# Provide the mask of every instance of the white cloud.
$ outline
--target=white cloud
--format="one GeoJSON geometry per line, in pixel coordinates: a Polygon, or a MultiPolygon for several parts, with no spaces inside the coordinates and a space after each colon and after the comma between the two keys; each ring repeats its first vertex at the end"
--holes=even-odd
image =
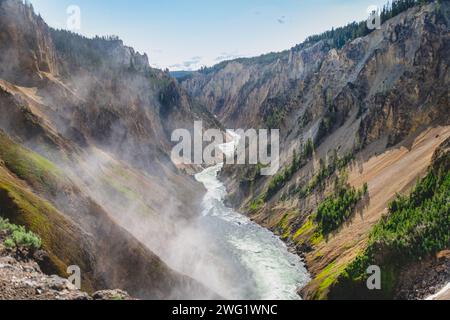
{"type": "Polygon", "coordinates": [[[245,56],[236,51],[233,52],[222,52],[220,56],[218,56],[215,60],[216,63],[223,62],[221,61],[233,60],[245,56]]]}
{"type": "Polygon", "coordinates": [[[277,22],[281,24],[285,24],[286,22],[286,16],[282,16],[278,18],[277,21],[277,22]]]}

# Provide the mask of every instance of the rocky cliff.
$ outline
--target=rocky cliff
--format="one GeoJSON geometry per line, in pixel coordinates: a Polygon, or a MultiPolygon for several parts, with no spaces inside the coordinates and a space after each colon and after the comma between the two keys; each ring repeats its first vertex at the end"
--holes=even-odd
{"type": "MultiPolygon", "coordinates": [[[[436,149],[450,136],[449,79],[449,19],[450,7],[448,1],[437,1],[430,4],[418,5],[384,22],[381,29],[350,41],[341,48],[334,47],[327,39],[305,43],[285,52],[227,62],[191,75],[182,80],[182,86],[191,94],[202,102],[229,127],[281,128],[281,160],[284,165],[276,177],[261,177],[256,166],[226,167],[222,175],[231,193],[229,202],[258,222],[274,231],[304,256],[311,272],[315,278],[303,292],[306,298],[326,298],[339,276],[366,246],[372,230],[387,212],[390,201],[399,193],[408,193],[418,178],[424,177],[436,149]]],[[[438,249],[449,248],[446,240],[438,249]]],[[[390,281],[391,286],[400,286],[399,282],[390,281]]],[[[397,287],[387,295],[394,296],[397,287]]],[[[448,219],[448,210],[441,213],[448,219]]]]}
{"type": "Polygon", "coordinates": [[[126,292],[119,290],[109,290],[96,292],[91,296],[87,293],[80,290],[68,280],[55,275],[50,276],[43,273],[42,268],[46,269],[46,265],[50,259],[49,255],[44,251],[39,249],[42,240],[36,235],[16,225],[11,224],[7,220],[0,218],[0,300],[113,300],[131,300],[130,296],[126,292]]]}
{"type": "Polygon", "coordinates": [[[181,173],[170,161],[170,133],[173,128],[191,128],[195,119],[201,119],[213,126],[218,125],[213,117],[198,104],[194,103],[172,78],[163,72],[149,67],[147,56],[139,54],[114,37],[88,39],[75,34],[49,28],[30,6],[15,0],[0,0],[0,172],[0,215],[15,223],[25,226],[40,236],[50,259],[44,271],[65,276],[68,265],[77,265],[82,269],[83,288],[90,292],[107,288],[118,288],[126,290],[135,297],[156,299],[212,297],[210,290],[188,277],[171,269],[169,255],[179,254],[167,248],[166,242],[196,214],[202,191],[192,178],[181,173]]]}
{"type": "MultiPolygon", "coordinates": [[[[285,52],[225,62],[214,67],[187,75],[176,81],[169,74],[149,67],[147,56],[139,54],[115,37],[89,39],[69,32],[49,28],[30,6],[16,0],[0,0],[0,216],[39,235],[47,257],[39,267],[44,273],[65,276],[68,265],[78,265],[81,270],[83,289],[90,293],[107,288],[124,289],[136,298],[216,298],[204,285],[175,270],[190,270],[185,261],[194,261],[195,241],[185,241],[186,231],[199,211],[202,190],[192,177],[184,174],[170,162],[170,135],[174,128],[192,129],[194,120],[203,120],[205,127],[248,128],[280,128],[282,169],[273,177],[260,176],[260,166],[226,166],[221,174],[230,192],[229,202],[257,222],[275,232],[304,258],[314,279],[300,293],[306,298],[317,299],[353,297],[362,298],[422,298],[439,290],[448,279],[449,218],[448,201],[448,140],[450,136],[449,108],[450,4],[446,1],[419,4],[384,21],[381,29],[355,36],[341,46],[326,37],[313,38],[285,52]],[[377,263],[383,272],[383,291],[367,293],[365,268],[377,263]]],[[[11,263],[2,263],[0,273],[22,270],[24,278],[41,276],[34,263],[25,260],[23,267],[7,258],[11,263]]],[[[11,252],[0,247],[0,255],[11,252]]]]}

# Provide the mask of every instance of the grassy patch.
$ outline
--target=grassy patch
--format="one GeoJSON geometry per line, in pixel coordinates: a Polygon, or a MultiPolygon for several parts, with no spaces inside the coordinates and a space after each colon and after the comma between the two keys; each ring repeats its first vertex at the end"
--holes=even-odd
{"type": "Polygon", "coordinates": [[[290,225],[290,216],[296,213],[292,213],[290,214],[288,213],[283,216],[283,217],[279,222],[277,225],[277,228],[282,232],[280,232],[282,240],[283,239],[287,239],[291,236],[292,232],[292,229],[290,225]]]}
{"type": "Polygon", "coordinates": [[[132,206],[134,211],[135,212],[143,217],[153,214],[155,211],[147,201],[143,195],[139,193],[139,181],[136,181],[136,177],[123,168],[116,167],[114,172],[108,173],[104,175],[100,178],[100,189],[103,193],[102,199],[114,199],[114,201],[107,200],[108,202],[104,204],[107,208],[110,206],[118,207],[124,210],[129,210],[130,206],[132,206]]]}
{"type": "Polygon", "coordinates": [[[256,199],[252,201],[249,207],[251,213],[254,213],[258,211],[262,208],[263,208],[265,204],[264,197],[265,196],[261,196],[256,199]]]}
{"type": "Polygon", "coordinates": [[[331,288],[336,282],[339,277],[342,273],[345,268],[344,266],[337,267],[335,261],[326,267],[313,281],[318,283],[318,288],[313,298],[316,300],[322,300],[326,299],[331,288]]]}
{"type": "Polygon", "coordinates": [[[323,240],[324,242],[324,237],[318,230],[317,224],[314,223],[314,218],[310,217],[303,225],[294,235],[293,238],[296,243],[300,245],[308,242],[310,244],[314,246],[316,246],[322,242],[323,240]]]}
{"type": "Polygon", "coordinates": [[[294,234],[294,240],[295,240],[304,235],[309,233],[314,232],[314,231],[316,228],[314,224],[312,219],[308,219],[306,223],[304,223],[302,227],[294,234]]]}
{"type": "Polygon", "coordinates": [[[0,157],[4,162],[6,167],[12,172],[20,178],[27,181],[31,185],[37,189],[45,191],[55,195],[58,191],[63,183],[63,173],[58,167],[48,160],[34,152],[27,149],[19,145],[0,132],[0,157]]]}
{"type": "Polygon", "coordinates": [[[104,176],[103,181],[105,186],[109,186],[114,192],[115,195],[121,197],[121,201],[126,201],[126,203],[131,203],[139,201],[140,196],[131,189],[123,184],[120,183],[115,177],[109,176],[104,176]]]}
{"type": "Polygon", "coordinates": [[[325,238],[324,238],[323,234],[319,232],[315,232],[311,238],[310,240],[312,245],[316,246],[323,242],[325,238]]]}
{"type": "Polygon", "coordinates": [[[57,209],[46,199],[55,199],[61,191],[67,192],[67,188],[71,188],[71,182],[57,166],[40,155],[17,144],[0,131],[0,216],[9,220],[11,224],[23,226],[27,229],[17,229],[6,242],[7,246],[12,247],[23,244],[36,247],[41,246],[48,253],[49,261],[45,263],[43,271],[50,274],[57,274],[66,278],[67,266],[75,264],[85,271],[83,275],[83,287],[88,291],[93,289],[94,277],[92,270],[93,261],[91,254],[95,248],[91,235],[86,233],[72,220],[57,209]],[[39,241],[35,238],[33,234],[39,237],[39,241]]]}

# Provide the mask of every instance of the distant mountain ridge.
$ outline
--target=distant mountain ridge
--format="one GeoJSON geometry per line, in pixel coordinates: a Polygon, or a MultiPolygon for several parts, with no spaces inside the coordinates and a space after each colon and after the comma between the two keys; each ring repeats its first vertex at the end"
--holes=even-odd
{"type": "Polygon", "coordinates": [[[170,74],[172,77],[176,79],[181,81],[190,76],[195,72],[191,71],[171,71],[170,74]]]}

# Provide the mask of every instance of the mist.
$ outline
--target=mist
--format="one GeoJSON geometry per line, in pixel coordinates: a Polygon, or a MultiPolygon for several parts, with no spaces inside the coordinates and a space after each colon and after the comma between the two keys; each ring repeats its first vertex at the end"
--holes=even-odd
{"type": "MultiPolygon", "coordinates": [[[[79,254],[68,252],[61,259],[68,264],[74,264],[74,256],[82,265],[81,272],[94,289],[124,287],[140,298],[206,299],[265,298],[265,292],[274,292],[282,297],[297,297],[298,268],[304,268],[299,258],[292,257],[277,237],[224,206],[224,187],[217,179],[218,170],[195,165],[176,167],[170,156],[174,143],[170,140],[173,130],[183,128],[193,133],[195,121],[202,121],[206,128],[221,128],[213,115],[195,101],[165,72],[150,67],[147,56],[137,53],[117,38],[85,38],[69,32],[51,29],[26,6],[15,0],[6,0],[0,3],[0,11],[17,13],[2,21],[5,30],[16,37],[0,44],[1,65],[9,67],[0,69],[0,85],[5,95],[0,97],[0,106],[5,115],[0,122],[0,127],[13,141],[49,160],[56,172],[47,171],[49,181],[25,179],[40,197],[51,203],[77,233],[80,243],[75,249],[79,254]],[[285,283],[275,273],[273,278],[262,279],[262,271],[278,268],[293,269],[286,281],[296,284],[288,286],[289,292],[284,291],[285,283]],[[239,243],[244,240],[257,246],[260,238],[267,246],[269,255],[261,256],[264,250],[242,250],[239,243]],[[196,180],[194,175],[201,172],[203,176],[196,180]],[[279,291],[270,289],[280,284],[279,291]]],[[[57,243],[58,250],[64,251],[66,243],[57,243]]]]}

